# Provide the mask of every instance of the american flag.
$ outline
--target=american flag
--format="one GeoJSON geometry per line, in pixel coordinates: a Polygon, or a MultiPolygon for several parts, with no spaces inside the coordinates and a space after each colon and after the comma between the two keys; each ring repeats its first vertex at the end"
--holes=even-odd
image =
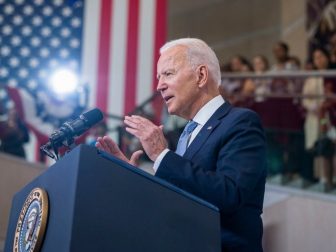
{"type": "MultiPolygon", "coordinates": [[[[49,133],[51,129],[48,125],[42,130],[40,118],[32,119],[33,115],[38,115],[37,104],[31,105],[40,96],[38,94],[46,90],[46,83],[52,72],[61,67],[70,69],[79,74],[82,84],[88,92],[88,98],[85,104],[86,108],[99,107],[103,112],[114,115],[121,116],[131,111],[149,97],[155,88],[156,63],[160,46],[165,42],[166,32],[166,0],[0,0],[0,85],[0,102],[8,101],[8,86],[14,97],[29,97],[24,101],[20,101],[25,120],[36,130],[30,148],[41,144],[36,137],[39,132],[45,135],[49,133]]],[[[61,114],[68,107],[58,103],[53,110],[50,104],[49,109],[61,114]]],[[[33,160],[34,156],[28,154],[28,159],[33,160]]],[[[110,121],[111,126],[120,122],[110,121]]]]}
{"type": "MultiPolygon", "coordinates": [[[[82,1],[76,5],[64,4],[63,1],[56,0],[47,5],[41,0],[30,1],[18,0],[13,1],[5,0],[0,0],[0,56],[1,60],[0,71],[1,83],[14,87],[23,88],[33,95],[39,90],[44,90],[50,74],[57,67],[61,67],[69,68],[78,73],[80,70],[83,9],[82,1]]],[[[2,90],[2,96],[4,96],[4,90],[2,90]]]]}

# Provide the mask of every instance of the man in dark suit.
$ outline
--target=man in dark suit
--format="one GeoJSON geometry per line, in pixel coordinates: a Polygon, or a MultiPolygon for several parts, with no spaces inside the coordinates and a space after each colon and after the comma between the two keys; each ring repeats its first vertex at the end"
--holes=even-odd
{"type": "MultiPolygon", "coordinates": [[[[162,178],[218,206],[221,215],[222,251],[261,252],[262,226],[261,216],[265,186],[266,168],[266,153],[264,133],[258,117],[255,113],[249,110],[240,108],[234,108],[220,96],[218,89],[221,80],[218,60],[215,54],[206,43],[198,39],[187,38],[169,42],[160,49],[161,55],[157,65],[158,89],[166,103],[169,113],[177,115],[189,120],[185,130],[181,135],[176,152],[169,150],[162,131],[162,126],[157,126],[145,118],[138,116],[125,116],[126,130],[138,138],[149,158],[154,161],[155,176],[162,178]]],[[[136,163],[142,151],[135,152],[130,159],[126,158],[110,137],[98,138],[97,147],[102,149],[132,164],[136,163]]]]}

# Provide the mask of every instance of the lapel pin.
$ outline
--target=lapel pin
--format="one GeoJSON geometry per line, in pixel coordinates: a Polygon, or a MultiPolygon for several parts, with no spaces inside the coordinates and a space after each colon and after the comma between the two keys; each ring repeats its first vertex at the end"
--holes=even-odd
{"type": "Polygon", "coordinates": [[[212,126],[210,126],[206,129],[209,130],[213,129],[212,128],[212,126]]]}

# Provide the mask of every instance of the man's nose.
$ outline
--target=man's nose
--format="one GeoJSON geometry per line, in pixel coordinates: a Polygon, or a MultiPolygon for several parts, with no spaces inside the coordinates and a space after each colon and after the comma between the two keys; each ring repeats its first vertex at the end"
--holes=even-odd
{"type": "Polygon", "coordinates": [[[164,81],[163,82],[163,78],[160,78],[158,81],[157,87],[157,91],[161,91],[165,89],[166,87],[166,85],[164,81]]]}

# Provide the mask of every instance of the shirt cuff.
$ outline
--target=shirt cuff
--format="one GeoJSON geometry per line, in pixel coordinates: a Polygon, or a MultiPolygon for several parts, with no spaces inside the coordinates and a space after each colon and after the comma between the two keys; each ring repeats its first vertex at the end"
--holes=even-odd
{"type": "Polygon", "coordinates": [[[156,172],[158,169],[162,160],[169,151],[169,149],[164,149],[157,158],[154,163],[153,169],[155,173],[156,173],[156,172]]]}

